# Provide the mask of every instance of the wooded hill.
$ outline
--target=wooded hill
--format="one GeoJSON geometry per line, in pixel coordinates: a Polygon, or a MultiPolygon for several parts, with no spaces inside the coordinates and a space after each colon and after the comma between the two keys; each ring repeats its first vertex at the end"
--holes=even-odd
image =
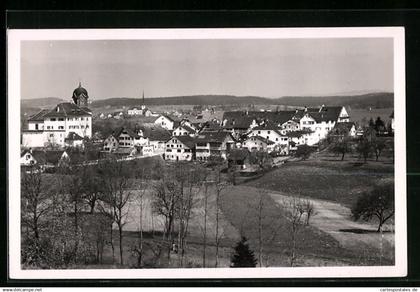
{"type": "MultiPolygon", "coordinates": [[[[145,105],[244,105],[248,104],[269,105],[306,106],[312,107],[324,104],[330,106],[340,105],[349,106],[353,108],[365,108],[369,107],[376,108],[388,108],[393,107],[394,94],[385,92],[356,95],[322,96],[286,96],[274,99],[255,96],[210,95],[202,95],[146,98],[145,105]]],[[[119,97],[96,100],[92,98],[91,108],[96,108],[108,106],[115,107],[129,106],[127,107],[138,106],[142,104],[142,98],[119,97]]],[[[38,107],[53,106],[64,100],[56,98],[42,98],[40,99],[28,99],[22,100],[22,107],[38,107]]]]}

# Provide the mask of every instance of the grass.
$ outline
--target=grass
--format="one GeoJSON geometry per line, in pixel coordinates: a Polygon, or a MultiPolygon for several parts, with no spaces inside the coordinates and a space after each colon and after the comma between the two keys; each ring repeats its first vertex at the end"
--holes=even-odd
{"type": "Polygon", "coordinates": [[[245,183],[246,186],[261,188],[282,192],[292,195],[327,200],[340,203],[350,208],[357,198],[362,192],[370,190],[375,184],[379,183],[384,179],[393,179],[394,173],[393,164],[380,162],[369,161],[365,164],[360,163],[352,157],[348,156],[344,161],[340,161],[338,157],[324,156],[297,162],[293,162],[287,163],[258,179],[245,183]]]}
{"type": "MultiPolygon", "coordinates": [[[[271,197],[261,192],[260,189],[247,186],[236,186],[228,188],[223,196],[222,202],[220,206],[227,219],[238,229],[240,234],[248,238],[251,246],[257,257],[259,244],[258,243],[258,214],[259,194],[263,196],[262,236],[263,240],[263,261],[264,265],[273,266],[288,266],[291,245],[290,224],[286,216],[285,210],[277,205],[271,197]]],[[[359,253],[351,250],[345,249],[331,236],[309,225],[304,227],[297,235],[297,241],[298,266],[349,265],[365,265],[377,263],[377,258],[374,252],[365,254],[362,258],[359,253]]]]}

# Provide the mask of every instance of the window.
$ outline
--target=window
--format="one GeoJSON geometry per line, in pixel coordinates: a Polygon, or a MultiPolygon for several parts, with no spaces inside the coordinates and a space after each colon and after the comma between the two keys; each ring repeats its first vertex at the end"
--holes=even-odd
{"type": "Polygon", "coordinates": [[[84,121],[84,117],[81,117],[81,121],[84,121]]]}
{"type": "Polygon", "coordinates": [[[181,149],[178,149],[177,152],[180,153],[181,153],[181,149]]]}
{"type": "Polygon", "coordinates": [[[51,118],[50,121],[56,121],[56,118],[51,118]]]}
{"type": "Polygon", "coordinates": [[[58,121],[64,121],[64,118],[58,118],[58,121]]]}
{"type": "Polygon", "coordinates": [[[258,131],[258,134],[261,134],[261,131],[258,131]]]}
{"type": "Polygon", "coordinates": [[[30,155],[28,153],[26,156],[27,161],[28,160],[30,159],[30,155]]]}
{"type": "Polygon", "coordinates": [[[266,132],[268,133],[269,135],[271,131],[270,130],[266,132]]]}
{"type": "Polygon", "coordinates": [[[61,129],[64,129],[64,126],[60,126],[57,128],[61,129]]]}

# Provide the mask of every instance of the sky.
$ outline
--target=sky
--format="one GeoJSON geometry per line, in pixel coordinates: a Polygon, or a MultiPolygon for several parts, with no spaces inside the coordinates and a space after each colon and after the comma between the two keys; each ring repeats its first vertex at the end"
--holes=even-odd
{"type": "Polygon", "coordinates": [[[141,97],[143,90],[146,97],[155,97],[206,94],[225,94],[241,96],[252,95],[272,98],[284,96],[325,95],[360,93],[379,91],[393,92],[393,40],[389,38],[336,38],[332,39],[304,39],[174,40],[116,40],[22,41],[21,50],[21,97],[25,99],[47,97],[57,97],[68,100],[80,82],[88,91],[91,100],[115,97],[141,97]]]}

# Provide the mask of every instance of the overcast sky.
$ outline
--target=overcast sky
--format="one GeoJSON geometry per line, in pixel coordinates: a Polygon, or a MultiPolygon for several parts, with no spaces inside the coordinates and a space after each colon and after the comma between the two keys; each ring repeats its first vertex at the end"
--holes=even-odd
{"type": "Polygon", "coordinates": [[[140,97],[143,89],[146,97],[207,94],[253,95],[267,97],[279,97],[289,95],[326,95],[375,91],[393,91],[393,48],[392,39],[290,39],[268,40],[150,40],[86,41],[23,41],[21,48],[22,59],[21,66],[21,98],[58,97],[68,100],[80,80],[87,90],[92,100],[113,97],[140,97]]]}

